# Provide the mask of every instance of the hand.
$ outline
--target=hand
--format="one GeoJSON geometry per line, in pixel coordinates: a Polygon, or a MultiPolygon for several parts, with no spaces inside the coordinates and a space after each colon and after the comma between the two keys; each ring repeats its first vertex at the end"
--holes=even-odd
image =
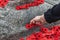
{"type": "Polygon", "coordinates": [[[43,24],[47,23],[44,17],[44,15],[40,15],[42,16],[37,16],[30,21],[30,24],[34,23],[35,24],[43,24]]]}

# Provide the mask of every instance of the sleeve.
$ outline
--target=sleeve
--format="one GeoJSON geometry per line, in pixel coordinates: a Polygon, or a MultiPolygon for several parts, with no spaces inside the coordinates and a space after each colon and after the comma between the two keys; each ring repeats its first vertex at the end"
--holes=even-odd
{"type": "Polygon", "coordinates": [[[60,20],[60,3],[56,5],[54,5],[54,7],[48,10],[46,10],[48,11],[44,13],[44,16],[47,22],[50,23],[54,22],[58,20],[60,20]]]}

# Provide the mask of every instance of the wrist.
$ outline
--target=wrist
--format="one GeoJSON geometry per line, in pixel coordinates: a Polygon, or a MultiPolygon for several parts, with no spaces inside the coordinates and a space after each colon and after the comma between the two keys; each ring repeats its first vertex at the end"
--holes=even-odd
{"type": "Polygon", "coordinates": [[[41,15],[41,17],[43,21],[44,24],[48,22],[46,21],[44,15],[45,14],[41,15]]]}

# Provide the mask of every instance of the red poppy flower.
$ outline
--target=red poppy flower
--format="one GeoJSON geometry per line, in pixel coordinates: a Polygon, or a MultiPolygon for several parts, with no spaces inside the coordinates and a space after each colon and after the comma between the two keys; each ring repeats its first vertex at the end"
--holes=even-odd
{"type": "Polygon", "coordinates": [[[0,7],[4,7],[8,4],[9,0],[0,0],[0,7]]]}
{"type": "Polygon", "coordinates": [[[37,32],[36,35],[37,38],[41,38],[44,37],[43,33],[41,32],[37,32]]]}
{"type": "Polygon", "coordinates": [[[36,36],[33,34],[32,34],[25,39],[27,40],[36,40],[36,36]]]}
{"type": "Polygon", "coordinates": [[[30,24],[26,24],[26,28],[29,29],[30,29],[34,26],[30,24]]]}
{"type": "Polygon", "coordinates": [[[41,28],[41,32],[45,33],[49,32],[48,28],[41,28]]]}
{"type": "MultiPolygon", "coordinates": [[[[40,32],[36,32],[32,34],[30,36],[27,36],[26,40],[59,40],[60,37],[60,26],[53,26],[52,29],[49,29],[41,26],[42,27],[40,32]]],[[[27,28],[29,29],[32,28],[32,27],[37,26],[36,24],[26,24],[26,28],[27,28]]],[[[39,25],[40,26],[40,25],[39,25]]]]}
{"type": "Polygon", "coordinates": [[[44,0],[33,0],[35,1],[27,4],[21,5],[18,7],[17,5],[16,8],[17,10],[24,9],[26,9],[32,6],[38,6],[40,4],[44,3],[44,0]]]}
{"type": "Polygon", "coordinates": [[[34,27],[35,26],[37,25],[34,24],[26,24],[25,28],[26,27],[28,29],[30,29],[34,27]]]}
{"type": "Polygon", "coordinates": [[[20,38],[20,40],[24,40],[24,38],[20,38]]]}

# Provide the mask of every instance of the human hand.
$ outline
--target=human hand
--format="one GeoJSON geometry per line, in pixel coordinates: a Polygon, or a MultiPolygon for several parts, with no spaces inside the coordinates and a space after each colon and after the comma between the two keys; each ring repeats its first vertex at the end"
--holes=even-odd
{"type": "Polygon", "coordinates": [[[40,15],[42,16],[37,16],[30,21],[30,24],[34,23],[35,24],[43,24],[47,23],[44,17],[44,15],[40,15]]]}

